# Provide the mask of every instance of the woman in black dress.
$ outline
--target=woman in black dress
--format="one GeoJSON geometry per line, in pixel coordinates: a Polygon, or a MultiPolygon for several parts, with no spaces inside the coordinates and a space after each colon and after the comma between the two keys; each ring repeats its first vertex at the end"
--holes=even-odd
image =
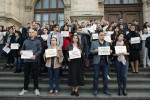
{"type": "Polygon", "coordinates": [[[79,37],[76,35],[74,35],[72,39],[72,42],[69,46],[68,44],[67,51],[67,56],[69,63],[68,78],[68,85],[73,87],[71,88],[73,89],[71,93],[72,97],[73,95],[78,96],[79,96],[78,90],[78,86],[83,86],[84,84],[83,70],[82,63],[82,58],[70,59],[69,56],[69,51],[76,50],[74,49],[79,50],[80,50],[80,51],[82,54],[81,45],[79,41],[79,37]]]}
{"type": "Polygon", "coordinates": [[[128,33],[126,40],[127,38],[128,44],[129,42],[130,54],[129,59],[132,67],[133,73],[138,73],[138,69],[140,57],[140,52],[139,52],[141,48],[141,44],[139,43],[131,44],[131,38],[140,37],[140,36],[136,31],[136,26],[132,25],[131,26],[130,30],[131,30],[129,34],[128,33]]]}

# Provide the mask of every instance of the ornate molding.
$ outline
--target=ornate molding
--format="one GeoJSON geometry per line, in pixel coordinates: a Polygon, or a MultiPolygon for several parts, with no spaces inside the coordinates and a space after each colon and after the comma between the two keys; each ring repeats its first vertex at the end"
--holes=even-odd
{"type": "Polygon", "coordinates": [[[99,5],[100,4],[104,4],[104,0],[98,0],[99,5]]]}

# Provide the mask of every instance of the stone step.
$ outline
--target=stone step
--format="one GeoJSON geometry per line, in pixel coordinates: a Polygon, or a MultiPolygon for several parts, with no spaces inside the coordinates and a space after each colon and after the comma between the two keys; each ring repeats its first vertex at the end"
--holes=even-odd
{"type": "MultiPolygon", "coordinates": [[[[22,83],[23,85],[23,82],[24,78],[22,77],[14,77],[16,78],[8,77],[0,77],[0,83],[22,83]]],[[[150,84],[150,78],[127,78],[128,85],[129,84],[150,84]]],[[[39,84],[43,83],[47,84],[49,81],[48,76],[47,78],[43,77],[42,76],[39,80],[39,84]]],[[[85,80],[85,84],[93,84],[93,78],[88,78],[85,80]]],[[[66,78],[61,78],[60,83],[61,84],[67,84],[68,83],[68,79],[66,78]]],[[[115,78],[110,78],[112,79],[107,82],[110,84],[115,84],[113,83],[117,84],[117,79],[115,78]]],[[[99,77],[99,83],[102,83],[102,79],[103,78],[99,77]]],[[[29,80],[32,82],[32,79],[29,80]]]]}
{"type": "Polygon", "coordinates": [[[18,96],[18,91],[8,91],[4,92],[0,92],[0,94],[1,100],[18,100],[16,99],[21,100],[60,100],[58,99],[65,100],[150,100],[150,96],[149,93],[140,93],[132,92],[128,92],[128,95],[126,96],[118,96],[117,93],[110,93],[112,94],[111,96],[107,96],[104,94],[100,92],[98,94],[96,97],[90,92],[91,93],[87,92],[81,92],[79,97],[72,96],[71,97],[70,92],[60,92],[58,96],[57,96],[54,94],[53,94],[50,96],[47,95],[48,92],[41,92],[41,95],[39,96],[35,96],[34,92],[32,91],[27,94],[23,96],[18,96]]]}
{"type": "MultiPolygon", "coordinates": [[[[148,72],[139,72],[138,74],[134,73],[136,74],[129,72],[128,73],[128,77],[133,78],[137,78],[135,77],[142,78],[149,78],[150,77],[150,73],[148,72]]],[[[16,77],[23,77],[24,75],[24,73],[23,72],[19,73],[7,72],[0,72],[0,76],[3,77],[9,77],[10,76],[15,78],[16,77]]],[[[85,72],[84,75],[86,78],[93,78],[94,72],[85,72]]],[[[110,71],[109,75],[112,79],[113,78],[117,77],[116,74],[117,73],[111,72],[110,71]]],[[[62,75],[62,77],[67,78],[68,76],[68,72],[63,72],[62,75]]],[[[49,76],[48,73],[42,73],[43,78],[44,77],[48,77],[49,76]]],[[[102,76],[101,72],[100,75],[101,76],[102,76]]]]}

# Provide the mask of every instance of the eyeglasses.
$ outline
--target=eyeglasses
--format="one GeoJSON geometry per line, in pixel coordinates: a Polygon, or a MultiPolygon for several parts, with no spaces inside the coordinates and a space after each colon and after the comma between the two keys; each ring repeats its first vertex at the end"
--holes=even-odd
{"type": "Polygon", "coordinates": [[[104,34],[100,34],[100,36],[104,36],[104,34]]]}

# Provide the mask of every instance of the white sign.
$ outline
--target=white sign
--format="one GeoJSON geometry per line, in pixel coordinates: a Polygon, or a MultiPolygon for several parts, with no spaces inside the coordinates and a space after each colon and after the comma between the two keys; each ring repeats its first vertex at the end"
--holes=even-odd
{"type": "Polygon", "coordinates": [[[63,36],[64,37],[69,37],[69,31],[61,31],[61,33],[63,36]]]}
{"type": "Polygon", "coordinates": [[[19,49],[19,44],[17,43],[11,43],[11,48],[12,50],[16,50],[19,49]]]}
{"type": "Polygon", "coordinates": [[[88,29],[86,28],[82,28],[82,33],[87,33],[88,31],[88,29]]]}
{"type": "Polygon", "coordinates": [[[149,35],[150,33],[150,28],[148,26],[147,29],[149,35]]]}
{"type": "Polygon", "coordinates": [[[95,39],[98,39],[98,34],[96,33],[94,34],[92,34],[93,41],[95,39]]]}
{"type": "Polygon", "coordinates": [[[108,36],[112,36],[110,35],[114,33],[114,31],[108,31],[107,34],[108,36]]]}
{"type": "Polygon", "coordinates": [[[71,32],[71,27],[69,27],[69,32],[71,32]]]}
{"type": "Polygon", "coordinates": [[[46,41],[48,39],[48,35],[41,35],[41,37],[44,38],[42,39],[46,41]]]}
{"type": "Polygon", "coordinates": [[[111,37],[109,36],[105,36],[104,40],[107,42],[111,42],[111,37]]]}
{"type": "Polygon", "coordinates": [[[45,50],[46,58],[53,57],[57,56],[57,50],[55,49],[47,49],[45,50]]]}
{"type": "Polygon", "coordinates": [[[140,37],[133,37],[135,38],[131,38],[131,44],[141,43],[140,42],[140,37]]]}
{"type": "Polygon", "coordinates": [[[31,59],[32,56],[33,58],[33,51],[31,50],[22,50],[21,53],[22,51],[21,59],[31,59]]]}
{"type": "Polygon", "coordinates": [[[126,35],[129,34],[129,31],[126,31],[126,35]]]}
{"type": "Polygon", "coordinates": [[[87,30],[88,30],[92,33],[94,33],[95,30],[91,27],[92,28],[87,28],[87,30]]]}
{"type": "Polygon", "coordinates": [[[7,54],[12,50],[8,47],[6,45],[3,49],[3,51],[7,53],[7,54]]]}
{"type": "Polygon", "coordinates": [[[98,55],[110,55],[110,46],[105,46],[107,47],[98,47],[98,55]]]}
{"type": "Polygon", "coordinates": [[[127,49],[126,46],[115,46],[115,52],[116,54],[123,53],[127,53],[127,49]]]}
{"type": "Polygon", "coordinates": [[[150,36],[147,34],[143,34],[145,35],[141,35],[142,40],[146,40],[147,36],[148,37],[150,36]]]}
{"type": "Polygon", "coordinates": [[[94,29],[92,30],[96,30],[97,26],[96,24],[93,24],[92,28],[94,29]]]}
{"type": "Polygon", "coordinates": [[[7,35],[6,34],[6,32],[3,32],[3,36],[7,35]]]}
{"type": "Polygon", "coordinates": [[[70,51],[69,52],[69,58],[72,59],[81,58],[81,54],[80,50],[75,50],[77,49],[70,51]]]}

